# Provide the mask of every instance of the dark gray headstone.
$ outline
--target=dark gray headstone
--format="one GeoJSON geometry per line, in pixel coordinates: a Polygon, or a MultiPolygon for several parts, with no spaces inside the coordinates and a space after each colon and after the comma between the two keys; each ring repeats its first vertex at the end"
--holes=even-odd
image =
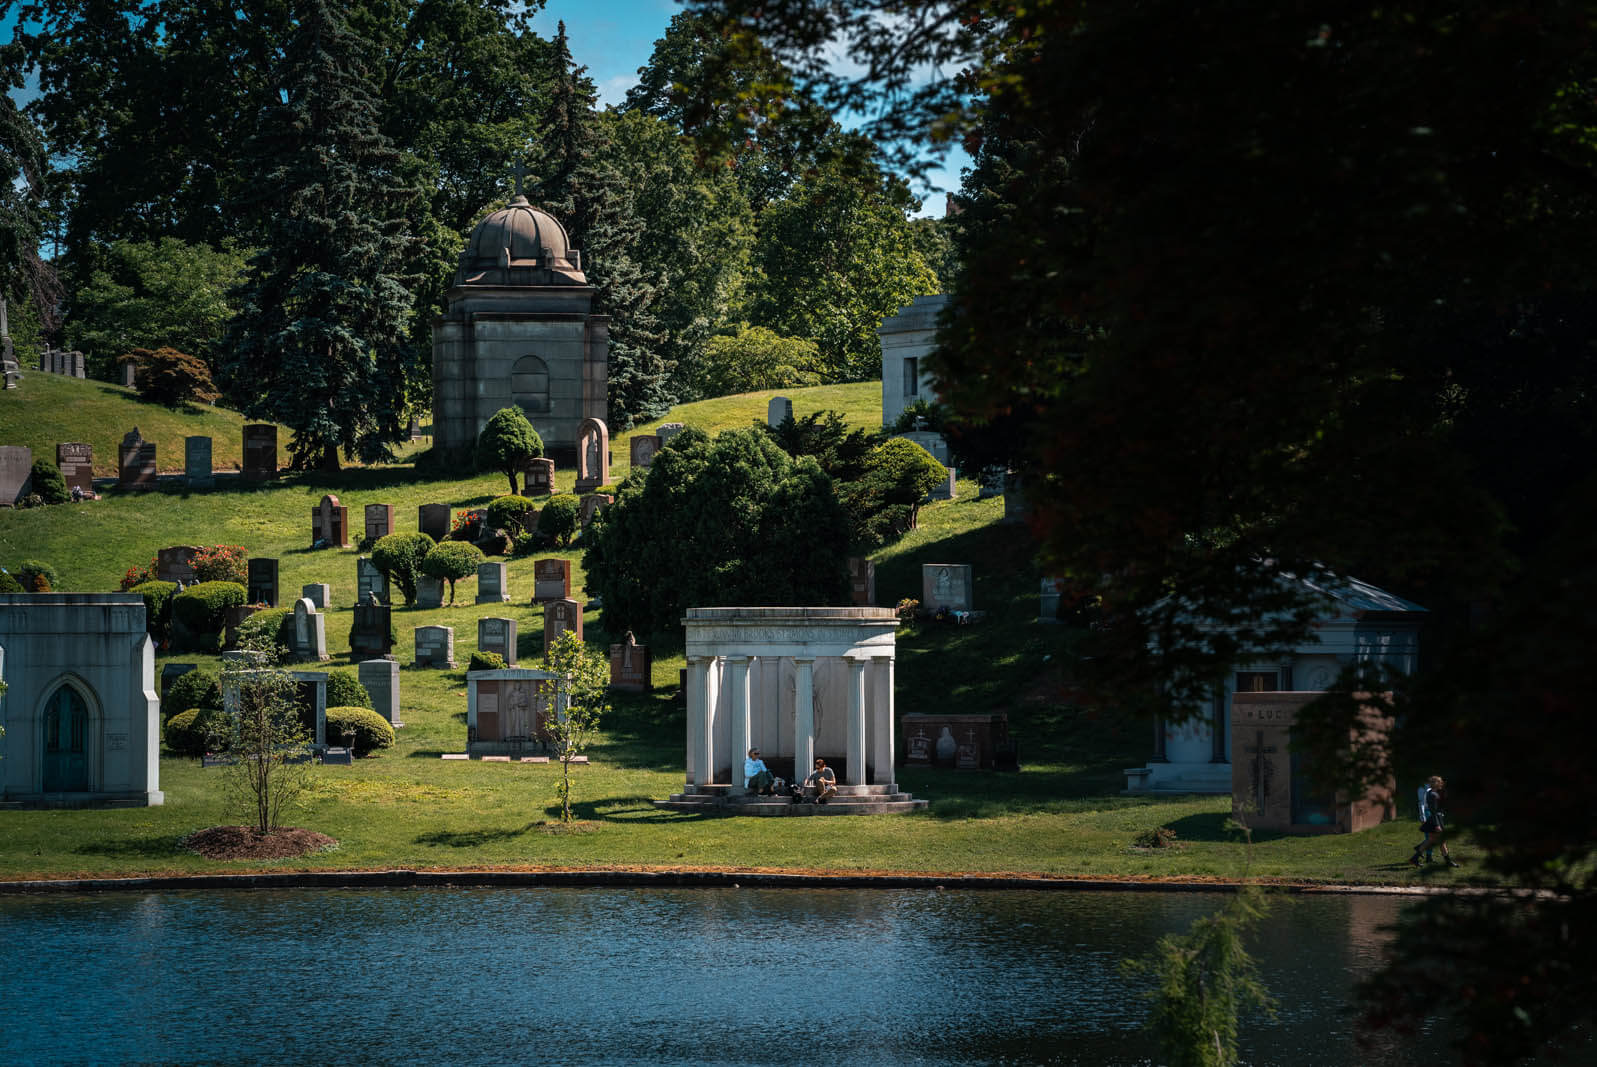
{"type": "Polygon", "coordinates": [[[0,506],[11,507],[29,492],[31,480],[32,450],[25,446],[0,446],[0,506]]]}

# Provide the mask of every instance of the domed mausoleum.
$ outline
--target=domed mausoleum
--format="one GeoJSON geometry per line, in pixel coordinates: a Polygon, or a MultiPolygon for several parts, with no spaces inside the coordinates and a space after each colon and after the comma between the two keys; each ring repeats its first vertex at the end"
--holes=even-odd
{"type": "Polygon", "coordinates": [[[448,453],[462,454],[473,445],[482,426],[499,409],[517,404],[524,410],[545,442],[546,452],[569,463],[576,453],[579,427],[587,417],[603,420],[607,414],[608,318],[591,313],[594,290],[582,272],[581,253],[572,248],[562,223],[518,195],[503,209],[491,213],[478,223],[461,255],[444,314],[435,320],[433,332],[433,415],[435,446],[448,453]]]}

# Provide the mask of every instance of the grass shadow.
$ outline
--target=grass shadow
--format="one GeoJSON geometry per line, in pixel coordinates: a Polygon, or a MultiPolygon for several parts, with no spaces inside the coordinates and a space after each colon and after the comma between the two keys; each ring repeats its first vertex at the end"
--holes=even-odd
{"type": "Polygon", "coordinates": [[[486,845],[517,839],[532,831],[538,826],[538,822],[528,822],[524,826],[514,829],[485,829],[461,832],[440,831],[419,835],[413,839],[416,844],[431,846],[462,849],[482,847],[486,845]]]}
{"type": "MultiPolygon", "coordinates": [[[[1213,812],[1190,815],[1165,824],[1177,834],[1177,841],[1196,842],[1243,843],[1246,838],[1242,831],[1234,826],[1226,827],[1232,816],[1226,812],[1213,812]]],[[[1289,837],[1299,836],[1276,830],[1266,830],[1255,828],[1251,834],[1254,845],[1289,837]]]]}
{"type": "Polygon", "coordinates": [[[181,843],[183,837],[168,835],[145,835],[145,836],[96,841],[83,844],[72,850],[77,855],[89,855],[121,859],[157,859],[170,858],[187,854],[181,843]]]}

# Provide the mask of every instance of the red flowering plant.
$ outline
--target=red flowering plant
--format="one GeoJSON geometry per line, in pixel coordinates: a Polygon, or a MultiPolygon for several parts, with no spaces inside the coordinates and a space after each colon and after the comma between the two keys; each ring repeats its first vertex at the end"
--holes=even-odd
{"type": "Polygon", "coordinates": [[[479,535],[486,514],[484,509],[471,509],[457,512],[452,522],[449,540],[475,541],[479,535]]]}
{"type": "Polygon", "coordinates": [[[120,590],[125,592],[136,586],[155,579],[158,571],[158,560],[152,557],[147,565],[130,567],[125,573],[120,582],[120,590]]]}
{"type": "Polygon", "coordinates": [[[189,561],[197,579],[202,582],[221,581],[247,584],[247,551],[240,545],[214,545],[198,550],[189,561]]]}

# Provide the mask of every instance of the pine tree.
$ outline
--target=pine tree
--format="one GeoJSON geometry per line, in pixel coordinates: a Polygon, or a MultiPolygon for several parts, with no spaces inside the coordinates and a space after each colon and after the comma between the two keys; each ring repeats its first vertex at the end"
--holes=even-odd
{"type": "Polygon", "coordinates": [[[340,452],[366,463],[388,457],[391,443],[402,440],[406,369],[416,355],[406,336],[412,280],[399,275],[413,242],[406,215],[414,210],[419,194],[396,177],[400,156],[378,129],[378,104],[363,61],[370,48],[325,0],[305,0],[278,69],[283,102],[266,108],[245,152],[259,178],[236,207],[256,219],[262,237],[245,281],[234,294],[241,306],[225,347],[222,377],[233,399],[248,416],[276,420],[294,430],[290,449],[295,467],[337,470],[340,452]]]}
{"type": "Polygon", "coordinates": [[[574,65],[562,21],[552,48],[549,102],[541,116],[540,176],[533,190],[542,206],[562,221],[583,253],[583,269],[597,289],[594,311],[610,317],[608,420],[613,427],[624,428],[664,413],[674,401],[668,385],[671,368],[662,354],[664,337],[653,307],[661,288],[659,278],[639,264],[636,255],[644,230],[631,194],[617,168],[605,159],[606,139],[595,109],[596,95],[584,68],[574,65]]]}

